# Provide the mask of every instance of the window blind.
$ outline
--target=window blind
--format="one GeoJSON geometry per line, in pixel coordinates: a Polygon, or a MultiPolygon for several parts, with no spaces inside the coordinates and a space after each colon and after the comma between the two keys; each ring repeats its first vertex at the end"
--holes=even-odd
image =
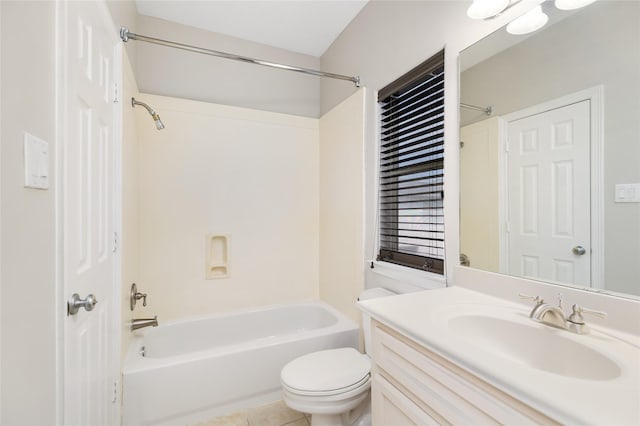
{"type": "Polygon", "coordinates": [[[440,274],[444,274],[444,230],[443,191],[444,175],[443,163],[444,157],[444,50],[381,90],[378,96],[381,114],[380,147],[379,241],[381,245],[377,259],[440,274]]]}

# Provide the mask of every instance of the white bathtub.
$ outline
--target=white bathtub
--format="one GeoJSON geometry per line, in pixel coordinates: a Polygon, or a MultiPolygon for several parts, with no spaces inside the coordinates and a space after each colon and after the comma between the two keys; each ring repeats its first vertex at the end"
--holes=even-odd
{"type": "Polygon", "coordinates": [[[322,301],[296,304],[281,305],[183,321],[176,321],[137,331],[126,358],[123,373],[123,426],[150,425],[182,425],[205,420],[237,410],[275,401],[281,398],[279,373],[282,367],[291,360],[306,353],[336,347],[358,347],[358,325],[322,301]]]}

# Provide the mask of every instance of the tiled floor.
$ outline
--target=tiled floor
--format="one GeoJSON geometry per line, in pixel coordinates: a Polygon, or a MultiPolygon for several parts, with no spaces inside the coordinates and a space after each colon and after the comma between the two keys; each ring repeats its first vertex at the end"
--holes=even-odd
{"type": "Polygon", "coordinates": [[[193,425],[194,426],[291,426],[310,426],[309,416],[293,410],[289,408],[281,401],[275,403],[237,412],[230,415],[215,418],[211,420],[193,425]]]}

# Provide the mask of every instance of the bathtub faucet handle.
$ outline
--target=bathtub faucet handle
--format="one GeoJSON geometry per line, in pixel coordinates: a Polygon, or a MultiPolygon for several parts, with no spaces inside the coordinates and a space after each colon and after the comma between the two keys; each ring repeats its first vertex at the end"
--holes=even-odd
{"type": "Polygon", "coordinates": [[[147,294],[145,293],[139,293],[139,292],[135,294],[136,300],[138,300],[142,299],[143,301],[143,307],[146,307],[147,305],[147,294]]]}
{"type": "Polygon", "coordinates": [[[136,306],[136,302],[141,299],[143,300],[143,307],[147,307],[147,294],[138,292],[137,287],[135,283],[134,282],[131,286],[130,297],[130,308],[132,312],[136,306]]]}

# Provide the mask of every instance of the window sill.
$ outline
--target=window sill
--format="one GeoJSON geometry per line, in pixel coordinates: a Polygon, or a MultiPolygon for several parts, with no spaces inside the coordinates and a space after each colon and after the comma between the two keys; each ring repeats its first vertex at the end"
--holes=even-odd
{"type": "Polygon", "coordinates": [[[444,276],[387,262],[373,261],[374,268],[370,271],[379,275],[424,289],[433,289],[446,287],[446,282],[444,276]]]}

